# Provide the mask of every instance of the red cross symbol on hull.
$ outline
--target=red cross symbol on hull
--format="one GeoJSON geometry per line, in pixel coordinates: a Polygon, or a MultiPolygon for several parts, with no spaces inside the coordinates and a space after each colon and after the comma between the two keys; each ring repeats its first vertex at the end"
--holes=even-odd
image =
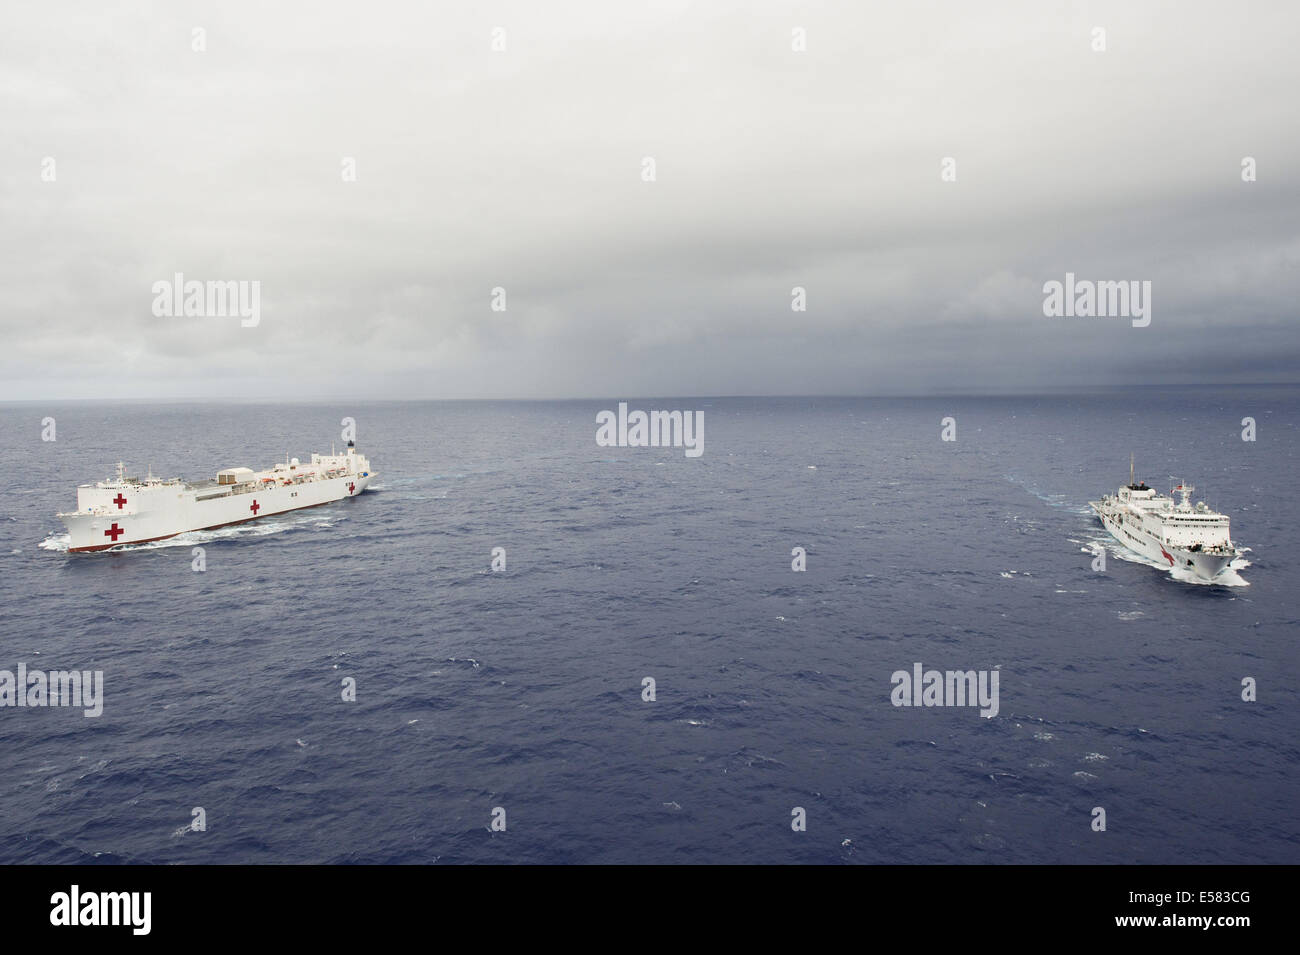
{"type": "Polygon", "coordinates": [[[104,532],[105,536],[110,537],[115,544],[119,535],[123,535],[125,531],[122,527],[121,529],[115,521],[110,528],[104,532]]]}
{"type": "Polygon", "coordinates": [[[117,496],[112,501],[112,503],[115,503],[120,510],[127,503],[127,499],[119,492],[117,496]]]}
{"type": "Polygon", "coordinates": [[[348,486],[348,489],[350,494],[354,492],[355,485],[354,482],[350,482],[348,486]]]}
{"type": "Polygon", "coordinates": [[[250,509],[255,516],[260,507],[255,498],[250,507],[250,509]]]}

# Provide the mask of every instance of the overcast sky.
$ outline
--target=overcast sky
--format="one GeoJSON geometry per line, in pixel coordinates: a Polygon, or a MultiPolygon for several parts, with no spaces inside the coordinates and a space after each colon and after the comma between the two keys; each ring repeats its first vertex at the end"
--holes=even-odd
{"type": "Polygon", "coordinates": [[[1099,385],[1300,380],[1299,6],[1278,2],[952,3],[576,2],[47,2],[0,9],[0,399],[132,397],[518,397],[921,393],[1099,385]],[[1043,284],[1070,271],[1082,279],[1152,281],[1152,324],[1136,329],[1125,319],[1044,317],[1043,284]],[[180,272],[188,279],[260,281],[260,325],[245,329],[236,318],[155,317],[153,285],[180,272]],[[807,312],[791,311],[792,287],[807,289],[807,312]],[[1258,181],[1242,182],[1243,157],[1256,159],[1258,181]],[[493,288],[506,289],[506,312],[491,310],[493,288]],[[941,180],[943,158],[956,160],[956,182],[941,180]],[[643,182],[643,158],[654,157],[657,181],[643,182]],[[356,181],[343,181],[343,158],[355,158],[356,181]],[[806,30],[806,52],[791,49],[794,29],[806,30]],[[1095,52],[1093,27],[1104,28],[1106,51],[1095,52]]]}

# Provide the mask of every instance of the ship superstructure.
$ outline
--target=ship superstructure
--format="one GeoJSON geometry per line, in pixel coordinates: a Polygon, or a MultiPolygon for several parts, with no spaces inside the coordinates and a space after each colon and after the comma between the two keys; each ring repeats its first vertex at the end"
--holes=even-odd
{"type": "Polygon", "coordinates": [[[282,513],[332,503],[361,493],[376,478],[369,462],[349,440],[345,453],[313,454],[306,464],[293,457],[259,472],[243,466],[223,469],[212,479],[190,483],[179,478],[129,477],[123,464],[119,463],[116,477],[77,488],[77,510],[56,515],[69,529],[69,552],[99,551],[160,540],[194,530],[206,530],[255,520],[282,513]]]}
{"type": "Polygon", "coordinates": [[[1208,581],[1219,575],[1239,553],[1230,538],[1229,517],[1209,508],[1204,501],[1192,505],[1191,496],[1195,488],[1189,484],[1181,483],[1174,487],[1169,496],[1159,494],[1144,482],[1135,482],[1131,460],[1130,484],[1089,504],[1115,539],[1133,551],[1154,560],[1187,570],[1208,581]],[[1176,492],[1180,498],[1176,503],[1173,496],[1176,492]]]}

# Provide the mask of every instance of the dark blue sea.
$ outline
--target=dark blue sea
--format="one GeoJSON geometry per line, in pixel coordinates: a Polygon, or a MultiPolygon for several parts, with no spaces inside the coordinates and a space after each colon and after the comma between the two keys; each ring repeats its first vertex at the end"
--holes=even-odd
{"type": "Polygon", "coordinates": [[[606,401],[283,404],[44,403],[1,406],[4,526],[0,668],[103,670],[105,710],[97,719],[70,708],[0,708],[0,862],[273,863],[1300,863],[1300,617],[1299,388],[1264,387],[979,398],[612,398],[606,401]],[[336,505],[115,553],[68,556],[56,512],[75,507],[75,485],[107,477],[114,462],[191,479],[329,449],[347,416],[380,478],[369,493],[336,505]],[[1247,551],[1223,584],[1193,584],[1109,546],[1105,572],[1094,572],[1092,547],[1107,540],[1086,502],[1127,482],[1130,451],[1140,476],[1161,489],[1186,478],[1232,519],[1233,539],[1247,551]],[[595,415],[624,399],[634,408],[702,410],[705,451],[597,447],[595,415]],[[1001,712],[987,720],[971,707],[894,707],[890,674],[919,662],[927,668],[998,671],[1001,712]],[[792,572],[792,547],[806,548],[807,571],[792,572]],[[1242,441],[1242,418],[1256,419],[1257,441],[1242,441]],[[56,441],[41,440],[43,418],[56,419],[56,441]],[[956,441],[940,440],[946,416],[956,419],[956,441]],[[791,829],[793,808],[806,810],[806,832],[791,829]],[[192,571],[193,547],[204,547],[206,571],[192,571]],[[1257,701],[1242,701],[1245,677],[1257,681],[1257,701]],[[656,700],[642,701],[643,678],[656,680],[656,700]],[[1106,831],[1093,831],[1093,808],[1106,810],[1106,831]],[[203,807],[206,831],[190,828],[194,807],[203,807]],[[356,702],[341,699],[347,677],[356,679],[356,702]],[[506,549],[506,570],[490,567],[496,547],[506,549]],[[490,829],[496,807],[505,809],[505,831],[490,829]]]}

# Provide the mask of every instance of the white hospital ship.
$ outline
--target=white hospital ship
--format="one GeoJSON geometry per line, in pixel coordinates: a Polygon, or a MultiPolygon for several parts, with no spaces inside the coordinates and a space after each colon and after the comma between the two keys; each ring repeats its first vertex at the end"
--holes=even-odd
{"type": "Polygon", "coordinates": [[[57,514],[70,532],[69,552],[91,552],[156,541],[188,532],[223,527],[300,509],[332,503],[361,493],[375,478],[367,458],[357,453],[351,440],[344,454],[313,454],[307,465],[294,458],[260,472],[240,466],[219,471],[215,479],[193,482],[149,476],[144,479],[126,476],[124,464],[119,463],[117,477],[77,488],[77,511],[57,514]]]}
{"type": "Polygon", "coordinates": [[[1187,570],[1208,581],[1220,574],[1239,553],[1230,538],[1228,516],[1211,510],[1202,500],[1193,506],[1190,499],[1195,487],[1181,483],[1173,489],[1182,498],[1177,504],[1171,496],[1161,496],[1144,482],[1134,482],[1131,460],[1130,484],[1090,505],[1108,531],[1121,543],[1140,555],[1187,570]]]}

